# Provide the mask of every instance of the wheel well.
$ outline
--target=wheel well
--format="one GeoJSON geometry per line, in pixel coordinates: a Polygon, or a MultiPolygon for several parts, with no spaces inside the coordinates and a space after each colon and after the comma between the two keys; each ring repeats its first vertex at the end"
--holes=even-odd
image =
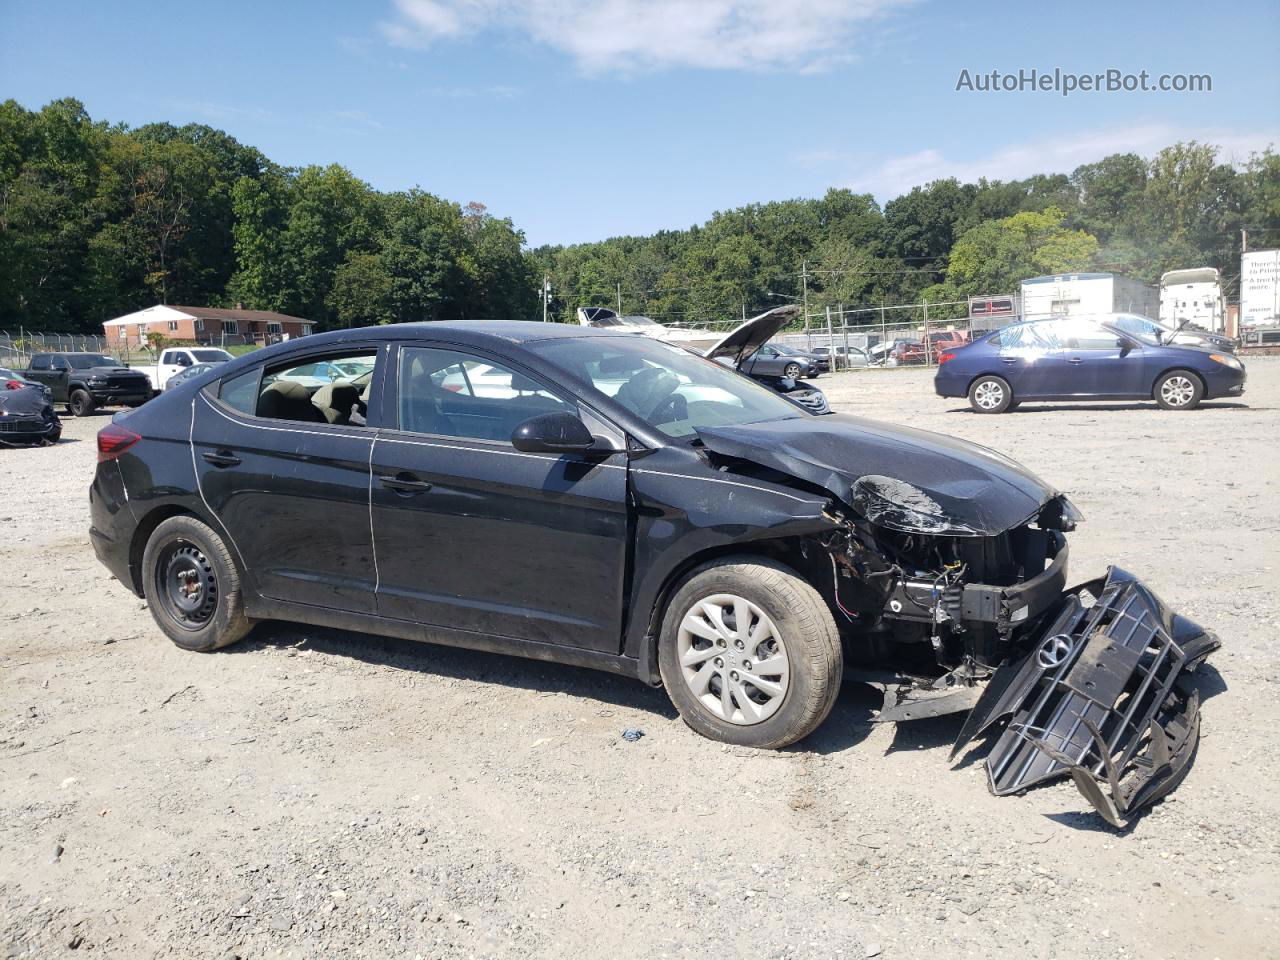
{"type": "Polygon", "coordinates": [[[1204,377],[1199,372],[1189,368],[1177,366],[1172,366],[1159,372],[1153,380],[1150,392],[1150,396],[1155,399],[1156,388],[1161,380],[1167,375],[1174,372],[1181,372],[1189,375],[1193,377],[1200,383],[1202,394],[1207,393],[1207,383],[1204,377]]]}
{"type": "MultiPolygon", "coordinates": [[[[802,575],[807,564],[798,538],[758,541],[742,544],[733,544],[707,549],[688,558],[669,574],[658,593],[651,611],[643,642],[645,646],[640,657],[642,668],[647,667],[650,677],[641,677],[656,685],[660,684],[657,668],[657,647],[661,626],[667,607],[679,584],[695,569],[709,562],[727,557],[763,558],[773,560],[784,565],[802,575]]],[[[826,599],[826,592],[819,588],[819,592],[826,599]]]]}
{"type": "Polygon", "coordinates": [[[966,396],[971,390],[974,383],[981,379],[989,377],[999,379],[1004,383],[1009,390],[1010,396],[1013,396],[1012,386],[1006,378],[997,373],[981,373],[972,377],[966,385],[966,396]]]}
{"type": "Polygon", "coordinates": [[[143,596],[142,577],[142,559],[150,536],[161,523],[174,516],[190,516],[203,522],[204,520],[189,510],[175,505],[159,506],[146,514],[136,527],[130,544],[129,557],[129,568],[134,593],[143,596]]]}

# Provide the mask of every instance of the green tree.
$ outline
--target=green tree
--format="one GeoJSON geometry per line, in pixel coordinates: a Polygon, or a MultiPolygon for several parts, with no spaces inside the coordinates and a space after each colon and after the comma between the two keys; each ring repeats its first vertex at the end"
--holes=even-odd
{"type": "Polygon", "coordinates": [[[1087,268],[1098,249],[1097,239],[1082,231],[1069,229],[1063,225],[1066,216],[1058,208],[1051,207],[1042,213],[1028,211],[998,220],[988,221],[973,228],[960,237],[952,250],[946,277],[948,289],[935,291],[936,295],[958,298],[967,295],[1001,293],[1016,289],[1021,280],[1032,276],[1078,271],[1087,268]]]}

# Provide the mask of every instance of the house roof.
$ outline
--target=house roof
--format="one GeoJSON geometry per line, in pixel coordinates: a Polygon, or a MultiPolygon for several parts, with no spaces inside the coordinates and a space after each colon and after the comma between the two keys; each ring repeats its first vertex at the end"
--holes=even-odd
{"type": "Polygon", "coordinates": [[[309,324],[313,321],[298,317],[272,311],[173,305],[157,305],[152,307],[122,316],[105,322],[104,326],[123,326],[129,324],[142,324],[179,318],[186,318],[223,321],[228,320],[287,322],[309,324]]]}

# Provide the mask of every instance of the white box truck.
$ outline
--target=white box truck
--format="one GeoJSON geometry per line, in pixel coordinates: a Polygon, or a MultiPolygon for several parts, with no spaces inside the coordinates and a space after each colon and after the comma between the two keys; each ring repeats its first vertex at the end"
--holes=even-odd
{"type": "Polygon", "coordinates": [[[1225,325],[1225,308],[1218,269],[1209,267],[1169,271],[1163,274],[1160,283],[1159,319],[1165,327],[1176,329],[1185,326],[1191,326],[1212,332],[1223,332],[1225,325]]]}
{"type": "Polygon", "coordinates": [[[1057,316],[1092,315],[1121,312],[1133,313],[1152,318],[1158,316],[1159,300],[1156,288],[1129,277],[1110,273],[1079,273],[1036,277],[1021,282],[1022,319],[1042,319],[1057,316]]]}

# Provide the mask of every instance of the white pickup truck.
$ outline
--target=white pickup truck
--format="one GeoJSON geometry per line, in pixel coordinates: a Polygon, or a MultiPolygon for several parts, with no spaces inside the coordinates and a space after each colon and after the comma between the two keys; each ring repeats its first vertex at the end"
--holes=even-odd
{"type": "Polygon", "coordinates": [[[233,359],[231,354],[222,349],[206,347],[171,347],[162,349],[158,363],[147,365],[132,365],[131,369],[145,373],[150,378],[153,389],[157,392],[163,391],[170,378],[175,374],[195,364],[208,363],[215,364],[224,363],[233,359]]]}

